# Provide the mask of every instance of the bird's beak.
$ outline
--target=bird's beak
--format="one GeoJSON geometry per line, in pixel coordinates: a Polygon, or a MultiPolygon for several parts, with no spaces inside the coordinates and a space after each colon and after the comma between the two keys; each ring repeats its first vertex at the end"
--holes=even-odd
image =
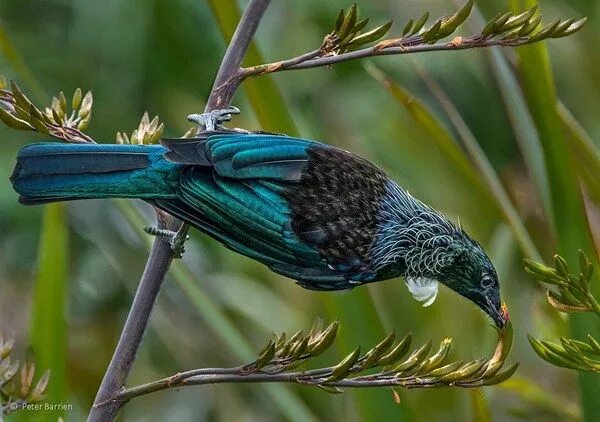
{"type": "Polygon", "coordinates": [[[500,302],[500,306],[498,307],[494,306],[489,300],[486,305],[488,305],[486,311],[493,320],[496,326],[501,329],[506,325],[510,318],[506,304],[504,302],[500,302]]]}

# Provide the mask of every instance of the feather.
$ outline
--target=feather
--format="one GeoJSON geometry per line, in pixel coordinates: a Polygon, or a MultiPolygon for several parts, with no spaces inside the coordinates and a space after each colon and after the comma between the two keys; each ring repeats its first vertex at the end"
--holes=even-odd
{"type": "Polygon", "coordinates": [[[406,277],[406,284],[409,291],[416,300],[423,303],[423,307],[429,307],[435,300],[438,293],[439,284],[437,280],[423,277],[406,277]]]}

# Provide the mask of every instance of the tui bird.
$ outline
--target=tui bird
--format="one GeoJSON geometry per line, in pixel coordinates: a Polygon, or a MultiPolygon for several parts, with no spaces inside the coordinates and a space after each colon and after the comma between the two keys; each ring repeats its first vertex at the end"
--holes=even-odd
{"type": "MultiPolygon", "coordinates": [[[[372,163],[352,153],[318,142],[275,134],[223,128],[220,123],[231,118],[232,108],[203,115],[191,115],[191,119],[204,124],[207,130],[192,139],[161,139],[161,146],[39,143],[24,147],[19,153],[11,181],[23,204],[38,204],[56,201],[96,198],[140,198],[175,216],[219,241],[230,249],[267,265],[272,271],[295,280],[302,287],[314,290],[343,290],[367,283],[403,276],[411,294],[427,307],[436,299],[439,282],[472,301],[492,318],[497,327],[502,328],[508,320],[508,313],[501,301],[497,274],[489,258],[478,243],[436,211],[413,197],[372,163]]],[[[169,232],[173,246],[177,241],[176,234],[169,232]]],[[[153,230],[153,234],[166,235],[164,230],[153,230]]]]}

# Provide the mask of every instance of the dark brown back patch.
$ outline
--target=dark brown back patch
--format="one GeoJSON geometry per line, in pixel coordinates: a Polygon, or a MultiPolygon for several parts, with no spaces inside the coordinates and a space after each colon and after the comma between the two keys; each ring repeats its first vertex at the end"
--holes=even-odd
{"type": "Polygon", "coordinates": [[[378,221],[378,205],[385,192],[387,177],[384,172],[366,160],[351,153],[335,148],[312,147],[309,151],[309,161],[300,181],[286,188],[284,193],[292,208],[292,228],[303,241],[318,248],[322,256],[333,266],[345,270],[358,270],[365,267],[369,261],[369,252],[375,238],[378,221]]]}

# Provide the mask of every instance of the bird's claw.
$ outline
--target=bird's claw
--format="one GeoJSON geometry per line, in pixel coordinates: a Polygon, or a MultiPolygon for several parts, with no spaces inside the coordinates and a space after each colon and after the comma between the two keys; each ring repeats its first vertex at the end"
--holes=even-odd
{"type": "Polygon", "coordinates": [[[163,229],[158,228],[153,226],[145,226],[143,229],[147,234],[161,238],[169,242],[175,258],[181,258],[185,250],[184,243],[189,239],[188,235],[181,232],[177,232],[169,230],[163,229]]]}
{"type": "Polygon", "coordinates": [[[206,113],[198,114],[192,114],[187,117],[188,121],[195,123],[203,127],[205,131],[213,131],[217,130],[221,128],[223,123],[231,120],[233,114],[240,114],[240,111],[237,107],[231,106],[225,109],[215,110],[206,113]]]}

